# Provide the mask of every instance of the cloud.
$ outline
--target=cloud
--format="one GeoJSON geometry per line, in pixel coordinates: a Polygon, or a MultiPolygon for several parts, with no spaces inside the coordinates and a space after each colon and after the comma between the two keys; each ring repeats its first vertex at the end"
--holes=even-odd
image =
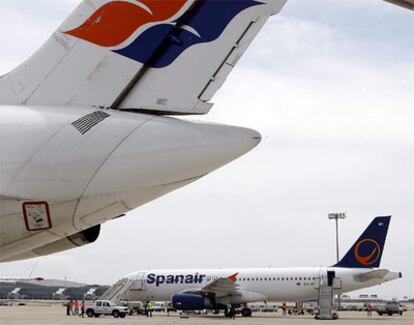
{"type": "Polygon", "coordinates": [[[66,17],[81,1],[75,0],[59,0],[58,6],[56,1],[49,0],[21,1],[2,0],[0,8],[0,28],[3,32],[0,35],[0,43],[7,45],[2,47],[2,51],[0,63],[0,76],[6,73],[21,63],[37,50],[58,27],[66,17]]]}

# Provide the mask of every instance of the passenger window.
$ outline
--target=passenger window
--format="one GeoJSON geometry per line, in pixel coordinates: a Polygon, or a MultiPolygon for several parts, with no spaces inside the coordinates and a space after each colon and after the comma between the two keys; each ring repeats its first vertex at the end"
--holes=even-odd
{"type": "Polygon", "coordinates": [[[101,306],[101,302],[99,301],[95,304],[99,307],[101,306]]]}

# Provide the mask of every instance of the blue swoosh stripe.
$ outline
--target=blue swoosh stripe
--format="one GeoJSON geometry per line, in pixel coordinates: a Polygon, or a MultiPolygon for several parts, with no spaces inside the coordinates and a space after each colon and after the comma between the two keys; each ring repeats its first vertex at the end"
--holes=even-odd
{"type": "Polygon", "coordinates": [[[161,24],[150,28],[144,32],[126,48],[114,51],[119,54],[142,63],[148,63],[148,61],[166,37],[170,37],[170,41],[164,50],[156,60],[149,65],[155,68],[162,68],[167,66],[174,62],[183,52],[192,46],[197,44],[210,42],[216,40],[224,31],[228,25],[239,13],[248,8],[262,3],[251,0],[205,0],[195,11],[185,24],[198,32],[199,36],[187,30],[183,29],[175,31],[173,35],[169,35],[173,27],[171,24],[161,24]]]}

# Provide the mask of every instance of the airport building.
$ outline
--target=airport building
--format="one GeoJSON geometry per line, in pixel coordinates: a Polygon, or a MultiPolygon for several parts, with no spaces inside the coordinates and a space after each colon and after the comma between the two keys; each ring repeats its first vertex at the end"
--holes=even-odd
{"type": "Polygon", "coordinates": [[[62,300],[73,299],[80,300],[84,299],[88,300],[92,300],[96,299],[104,293],[108,288],[108,286],[89,285],[72,287],[70,286],[67,287],[56,285],[51,286],[20,282],[11,283],[9,282],[0,282],[0,300],[62,300]]]}

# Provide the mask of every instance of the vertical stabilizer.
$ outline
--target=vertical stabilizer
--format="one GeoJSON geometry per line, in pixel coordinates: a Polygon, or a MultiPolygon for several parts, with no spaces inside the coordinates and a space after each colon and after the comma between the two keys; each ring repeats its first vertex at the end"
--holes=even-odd
{"type": "Polygon", "coordinates": [[[287,0],[98,0],[84,0],[74,12],[39,50],[23,64],[0,80],[0,104],[106,107],[176,114],[206,114],[212,106],[211,99],[270,16],[280,11],[287,0]]]}
{"type": "Polygon", "coordinates": [[[389,215],[385,217],[376,217],[350,249],[341,261],[333,266],[337,267],[358,268],[376,268],[380,266],[383,251],[391,217],[389,215]]]}

